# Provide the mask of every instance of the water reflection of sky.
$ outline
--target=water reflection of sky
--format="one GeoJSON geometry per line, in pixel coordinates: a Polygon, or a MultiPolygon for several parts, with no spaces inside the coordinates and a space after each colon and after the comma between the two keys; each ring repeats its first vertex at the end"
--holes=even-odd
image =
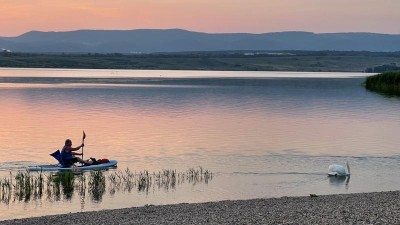
{"type": "MultiPolygon", "coordinates": [[[[297,195],[322,194],[392,190],[398,188],[399,182],[392,179],[399,170],[398,134],[400,130],[399,99],[387,98],[367,91],[362,87],[363,78],[339,79],[335,78],[231,79],[171,79],[146,80],[128,79],[129,86],[115,79],[109,80],[62,80],[56,84],[46,77],[46,83],[36,82],[3,83],[0,87],[1,122],[0,131],[1,153],[0,174],[7,174],[9,169],[14,169],[33,164],[54,162],[48,154],[61,147],[66,138],[71,138],[76,145],[80,143],[83,128],[87,135],[85,150],[86,157],[118,159],[120,169],[128,167],[132,170],[186,169],[200,165],[214,172],[216,177],[208,184],[182,186],[174,191],[154,191],[147,196],[137,192],[106,195],[101,204],[86,202],[84,210],[125,207],[148,204],[158,204],[297,195]],[[352,174],[351,182],[332,180],[325,175],[330,163],[344,164],[347,160],[351,164],[352,174]]],[[[74,197],[66,208],[71,211],[82,210],[74,197]]],[[[42,202],[42,207],[32,202],[23,208],[38,209],[49,206],[42,202]]],[[[78,78],[94,71],[68,71],[78,78]]],[[[56,208],[64,203],[56,202],[49,205],[56,208]]],[[[58,77],[65,76],[63,71],[58,77]]],[[[59,72],[50,70],[51,74],[59,72]]]]}
{"type": "MultiPolygon", "coordinates": [[[[61,87],[44,89],[9,89],[1,90],[2,94],[8,97],[1,100],[3,107],[3,132],[9,133],[9,142],[17,134],[20,145],[24,140],[27,147],[31,144],[29,138],[33,135],[41,141],[52,140],[56,134],[62,140],[80,134],[82,129],[87,129],[89,134],[95,133],[94,140],[88,143],[102,146],[98,151],[109,147],[125,149],[161,148],[168,145],[163,151],[157,153],[157,157],[174,150],[174,154],[182,148],[182,153],[195,153],[192,149],[202,149],[213,154],[215,148],[224,149],[232,153],[245,149],[249,152],[275,151],[290,149],[309,153],[330,154],[334,148],[334,152],[349,153],[347,148],[353,146],[351,153],[356,151],[380,153],[382,144],[388,145],[391,138],[392,145],[384,150],[396,152],[394,132],[398,129],[397,112],[399,107],[390,100],[365,91],[361,86],[358,79],[324,81],[316,79],[306,80],[293,80],[267,80],[263,86],[204,86],[199,88],[149,87],[65,88],[61,87]],[[36,131],[25,137],[26,132],[19,131],[36,131]],[[385,144],[379,140],[385,137],[385,144]]],[[[50,146],[59,147],[61,141],[50,146]]],[[[80,140],[78,135],[74,140],[80,140]]],[[[142,153],[147,155],[148,151],[142,153]]]]}

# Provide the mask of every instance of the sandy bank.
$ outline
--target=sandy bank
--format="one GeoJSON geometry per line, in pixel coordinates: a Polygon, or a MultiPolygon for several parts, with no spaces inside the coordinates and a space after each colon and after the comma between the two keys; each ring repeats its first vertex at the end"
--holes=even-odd
{"type": "Polygon", "coordinates": [[[62,224],[80,224],[84,225],[115,224],[400,224],[400,191],[392,192],[367,193],[310,197],[288,197],[264,199],[212,202],[193,204],[183,204],[159,206],[150,206],[92,212],[76,213],[16,220],[0,221],[0,224],[49,224],[53,225],[62,224]]]}

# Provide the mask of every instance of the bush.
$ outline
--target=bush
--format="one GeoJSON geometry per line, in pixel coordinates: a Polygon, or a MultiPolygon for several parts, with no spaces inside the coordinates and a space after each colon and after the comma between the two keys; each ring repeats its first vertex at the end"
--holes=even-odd
{"type": "Polygon", "coordinates": [[[368,90],[375,91],[389,95],[393,95],[400,96],[400,71],[395,71],[397,72],[388,72],[368,77],[367,78],[365,84],[365,86],[368,90]]]}

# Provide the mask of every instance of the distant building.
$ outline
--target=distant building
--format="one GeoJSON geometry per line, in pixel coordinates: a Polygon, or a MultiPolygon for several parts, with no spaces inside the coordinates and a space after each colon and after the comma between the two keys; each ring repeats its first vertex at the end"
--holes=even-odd
{"type": "Polygon", "coordinates": [[[7,49],[1,48],[0,56],[7,56],[11,55],[12,51],[7,49]]]}
{"type": "Polygon", "coordinates": [[[10,53],[13,51],[6,49],[2,48],[1,51],[3,53],[10,53]]]}
{"type": "Polygon", "coordinates": [[[245,51],[244,56],[250,56],[261,55],[278,56],[294,56],[295,54],[287,52],[246,52],[245,51]]]}
{"type": "Polygon", "coordinates": [[[246,56],[253,56],[256,54],[252,52],[247,52],[243,54],[246,56]]]}

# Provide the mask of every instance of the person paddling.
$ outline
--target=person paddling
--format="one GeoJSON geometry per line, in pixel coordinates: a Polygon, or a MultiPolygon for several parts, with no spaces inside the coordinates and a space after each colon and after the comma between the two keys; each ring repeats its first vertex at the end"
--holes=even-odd
{"type": "Polygon", "coordinates": [[[77,151],[83,147],[85,147],[84,146],[83,142],[81,145],[74,148],[73,146],[72,148],[72,142],[70,139],[66,139],[65,144],[65,145],[62,149],[61,154],[61,158],[63,162],[64,166],[72,166],[74,163],[79,162],[83,164],[88,165],[92,164],[92,162],[87,160],[84,160],[78,157],[75,156],[77,155],[84,155],[81,153],[77,153],[73,151],[77,151]]]}

